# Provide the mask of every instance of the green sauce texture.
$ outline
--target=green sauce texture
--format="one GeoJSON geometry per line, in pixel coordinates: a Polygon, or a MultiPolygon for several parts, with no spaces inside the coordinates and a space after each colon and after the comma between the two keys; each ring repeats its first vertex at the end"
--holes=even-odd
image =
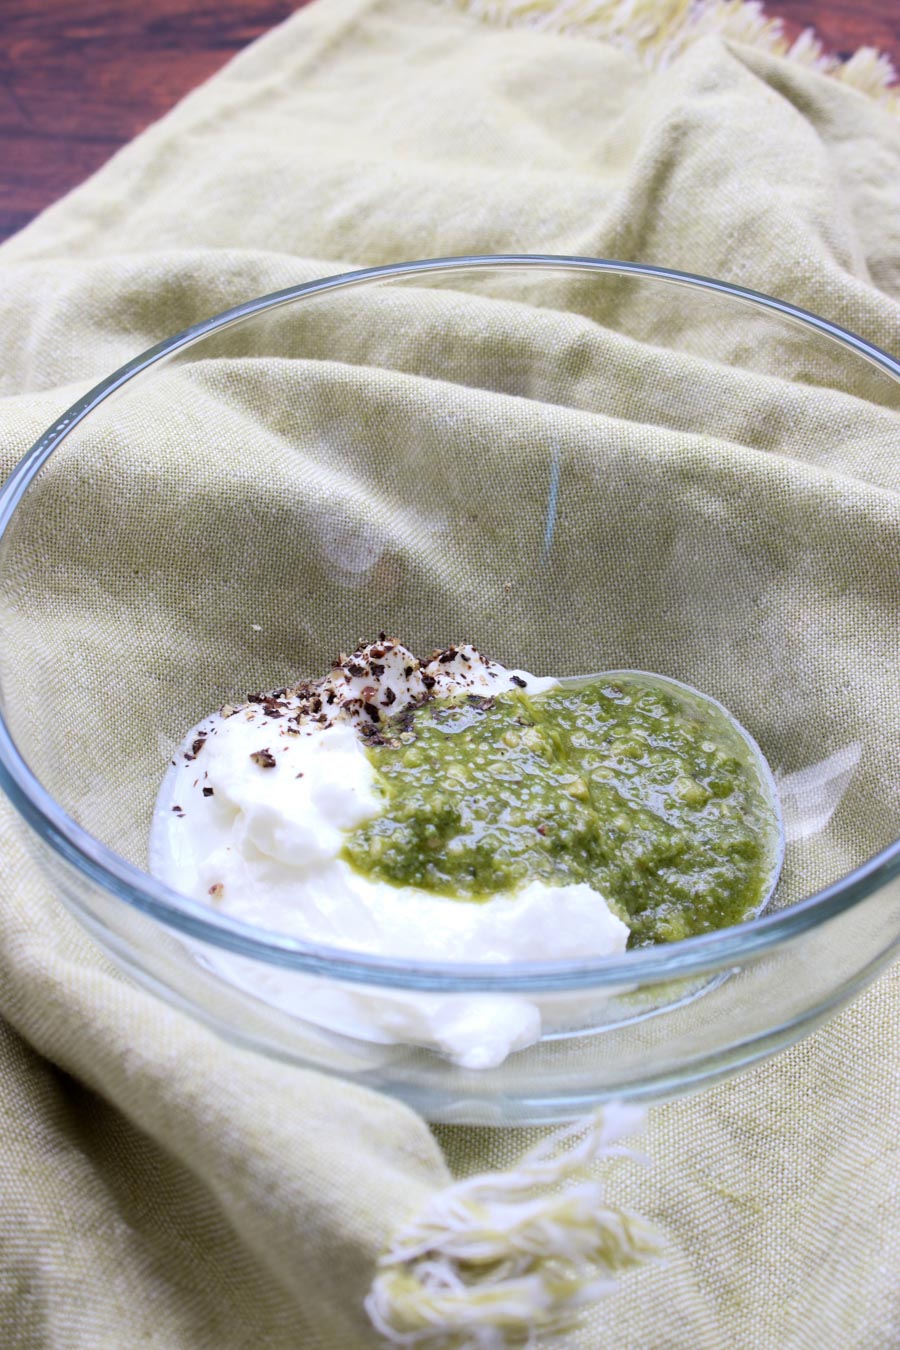
{"type": "Polygon", "coordinates": [[[409,885],[461,900],[480,901],[538,879],[558,885],[586,883],[603,895],[631,929],[630,946],[670,941],[733,924],[751,916],[763,901],[772,881],[778,824],[761,771],[744,740],[719,708],[686,690],[628,674],[564,685],[534,697],[518,690],[488,698],[470,696],[430,701],[393,719],[367,747],[384,799],[383,813],[349,833],[342,856],[359,872],[398,885],[409,885]]]}

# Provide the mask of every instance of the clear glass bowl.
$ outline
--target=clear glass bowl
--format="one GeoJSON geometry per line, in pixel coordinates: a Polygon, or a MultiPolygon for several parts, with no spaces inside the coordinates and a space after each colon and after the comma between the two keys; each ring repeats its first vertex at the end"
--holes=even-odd
{"type": "Polygon", "coordinates": [[[889,485],[900,432],[900,364],[865,340],[789,305],[709,279],[592,258],[476,257],[404,264],[327,278],[254,300],[171,338],[129,363],[72,407],[25,456],[0,493],[0,695],[0,783],[29,826],[35,851],[62,900],[127,973],[237,1042],[399,1095],[433,1120],[490,1122],[565,1119],[604,1099],[666,1095],[726,1076],[802,1037],[874,977],[900,942],[900,798],[896,782],[900,499],[889,485]],[[611,668],[659,671],[718,698],[758,741],[780,781],[788,835],[782,878],[768,913],[739,927],[615,958],[508,965],[413,964],[310,944],[243,924],[164,888],[144,871],[151,809],[167,761],[187,728],[224,701],[328,671],[332,655],[386,628],[420,651],[467,639],[504,663],[564,676],[611,668]],[[487,995],[500,1016],[506,999],[530,1001],[543,1016],[543,1039],[488,1071],[462,1070],[436,1051],[349,1034],[342,1009],[407,1012],[423,996],[447,1018],[487,995]]]}

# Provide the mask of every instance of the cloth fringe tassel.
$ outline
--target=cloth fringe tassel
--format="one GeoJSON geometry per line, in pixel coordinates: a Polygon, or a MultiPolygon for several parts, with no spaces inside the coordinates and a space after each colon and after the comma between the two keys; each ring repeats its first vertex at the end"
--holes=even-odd
{"type": "Polygon", "coordinates": [[[526,26],[550,32],[594,37],[633,53],[653,68],[663,68],[694,42],[711,34],[750,45],[818,70],[887,105],[900,115],[900,91],[896,88],[897,73],[889,57],[871,46],[858,49],[846,62],[828,53],[813,29],[806,29],[792,42],[785,37],[781,19],[768,17],[760,0],[442,0],[488,22],[507,27],[526,26]]]}
{"type": "Polygon", "coordinates": [[[510,1346],[535,1346],[540,1338],[572,1328],[587,1305],[614,1288],[614,1275],[659,1256],[659,1236],[646,1220],[605,1200],[603,1183],[591,1174],[596,1162],[617,1158],[646,1159],[615,1142],[644,1124],[643,1109],[614,1105],[556,1132],[525,1154],[515,1169],[465,1178],[436,1194],[416,1217],[403,1227],[382,1259],[365,1306],[371,1322],[389,1344],[423,1350],[504,1350],[510,1346]]]}

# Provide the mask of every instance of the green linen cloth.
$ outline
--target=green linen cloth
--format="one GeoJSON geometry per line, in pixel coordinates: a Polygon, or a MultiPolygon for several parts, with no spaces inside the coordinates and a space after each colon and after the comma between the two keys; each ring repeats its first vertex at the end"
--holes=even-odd
{"type": "MultiPolygon", "coordinates": [[[[454,10],[390,0],[320,0],[251,48],[0,251],[1,437],[5,470],[77,394],[145,346],[239,300],[347,267],[465,252],[537,251],[631,258],[732,279],[824,313],[890,349],[900,344],[900,131],[889,109],[815,71],[709,35],[656,72],[631,53],[579,35],[489,28],[454,10]]],[[[395,1228],[453,1175],[512,1163],[539,1131],[428,1127],[404,1106],[355,1087],[241,1052],[121,978],[59,906],[24,846],[22,823],[5,803],[0,809],[0,1340],[3,1346],[347,1350],[380,1344],[362,1310],[377,1258],[395,1228]]],[[[820,1033],[767,1065],[700,1096],[653,1109],[645,1142],[654,1169],[612,1175],[609,1190],[658,1224],[668,1243],[666,1263],[629,1275],[564,1342],[579,1350],[692,1350],[894,1346],[900,1343],[899,976],[895,969],[820,1033]]],[[[895,445],[830,447],[822,437],[821,464],[843,475],[849,490],[900,489],[895,445]]],[[[898,538],[898,512],[884,501],[884,525],[898,538]]]]}

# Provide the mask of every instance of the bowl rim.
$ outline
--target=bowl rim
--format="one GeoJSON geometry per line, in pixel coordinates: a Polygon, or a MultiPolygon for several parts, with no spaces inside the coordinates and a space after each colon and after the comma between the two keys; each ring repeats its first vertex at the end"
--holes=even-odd
{"type": "MultiPolygon", "coordinates": [[[[177,893],[116,853],[78,824],[43,787],[18,749],[0,707],[0,788],[26,823],[54,853],[106,893],[189,938],[268,964],[352,983],[413,990],[557,993],[586,988],[613,988],[705,973],[759,956],[848,910],[900,873],[900,838],[826,888],[783,910],[718,931],[609,958],[483,964],[403,960],[319,945],[233,919],[177,893]]],[[[849,348],[900,383],[900,360],[838,324],[773,296],[709,277],[652,265],[611,259],[549,254],[473,254],[396,263],[333,274],[263,295],[220,312],[173,335],[132,358],[81,397],[44,432],[13,469],[0,490],[0,544],[5,537],[18,505],[37,474],[74,428],[120,388],[149,369],[216,332],[260,314],[315,295],[398,278],[492,269],[536,269],[636,276],[715,293],[779,315],[849,348]]]]}

